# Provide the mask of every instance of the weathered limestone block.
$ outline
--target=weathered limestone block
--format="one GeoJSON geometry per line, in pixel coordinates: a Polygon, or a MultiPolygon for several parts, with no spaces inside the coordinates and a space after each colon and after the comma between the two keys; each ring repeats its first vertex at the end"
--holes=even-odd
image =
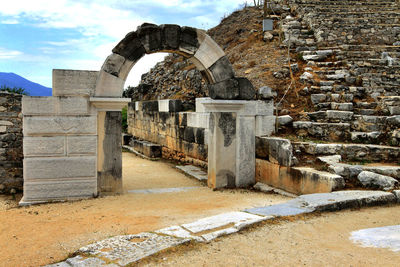
{"type": "Polygon", "coordinates": [[[231,64],[226,56],[224,56],[214,63],[209,69],[212,74],[214,82],[216,83],[230,79],[234,77],[234,73],[233,68],[231,64]]]}
{"type": "Polygon", "coordinates": [[[96,177],[96,157],[86,157],[63,157],[28,158],[24,159],[24,181],[30,181],[38,179],[51,179],[68,178],[91,177],[96,177]]]}
{"type": "Polygon", "coordinates": [[[225,55],[224,51],[222,50],[218,44],[216,44],[214,40],[210,37],[203,31],[201,30],[197,30],[197,34],[199,39],[202,39],[201,44],[194,56],[194,58],[201,62],[203,68],[206,69],[210,68],[214,63],[225,55]]]}
{"type": "Polygon", "coordinates": [[[161,30],[159,26],[153,24],[145,23],[140,26],[139,26],[137,30],[137,34],[142,44],[146,51],[146,53],[153,53],[158,51],[162,49],[161,30]]]}
{"type": "Polygon", "coordinates": [[[56,136],[54,137],[24,137],[23,144],[23,149],[25,158],[35,156],[65,156],[65,136],[56,136]]]}
{"type": "Polygon", "coordinates": [[[146,51],[141,42],[136,32],[135,33],[134,31],[127,34],[124,39],[119,42],[116,47],[113,48],[112,52],[120,55],[129,60],[133,62],[137,62],[138,60],[144,56],[146,51]]]}
{"type": "Polygon", "coordinates": [[[306,194],[331,192],[340,189],[344,187],[344,180],[341,176],[315,170],[311,168],[305,168],[301,167],[291,168],[270,162],[270,161],[260,159],[256,159],[256,181],[281,189],[285,191],[299,195],[306,194]]]}
{"type": "Polygon", "coordinates": [[[191,127],[202,128],[208,128],[209,124],[209,113],[190,112],[187,112],[187,126],[191,127]]]}
{"type": "Polygon", "coordinates": [[[197,51],[200,45],[198,38],[197,31],[197,29],[189,27],[181,27],[180,41],[179,50],[189,55],[194,55],[197,51]]]}
{"type": "Polygon", "coordinates": [[[181,111],[182,107],[182,101],[180,100],[171,99],[168,99],[164,100],[158,100],[158,111],[161,112],[177,112],[181,111]]]}
{"type": "Polygon", "coordinates": [[[175,50],[179,48],[180,40],[181,28],[179,25],[169,24],[163,24],[165,25],[160,25],[162,42],[163,48],[165,50],[175,50]]]}
{"type": "Polygon", "coordinates": [[[236,167],[236,143],[237,139],[236,132],[236,122],[237,118],[235,113],[217,113],[211,112],[210,115],[209,138],[208,142],[209,150],[213,152],[208,154],[208,185],[212,188],[216,188],[235,187],[236,167]]]}
{"type": "Polygon", "coordinates": [[[98,150],[97,155],[97,164],[98,192],[103,194],[108,193],[122,193],[122,128],[121,124],[122,120],[122,116],[120,111],[109,111],[105,112],[101,112],[98,112],[98,117],[97,132],[98,136],[97,140],[98,144],[97,145],[98,150]]]}
{"type": "Polygon", "coordinates": [[[80,95],[86,96],[93,95],[95,90],[97,77],[99,72],[97,71],[87,71],[73,70],[69,70],[53,69],[53,82],[52,86],[53,90],[53,96],[73,96],[80,95]]]}
{"type": "Polygon", "coordinates": [[[223,81],[208,85],[209,95],[212,99],[238,99],[240,95],[240,91],[239,82],[235,79],[226,79],[228,80],[223,80],[223,81]]]}
{"type": "Polygon", "coordinates": [[[70,155],[81,155],[90,154],[95,155],[97,150],[97,136],[69,136],[66,138],[67,150],[67,154],[70,155]]]}
{"type": "Polygon", "coordinates": [[[97,196],[97,192],[96,187],[97,183],[96,179],[92,179],[78,180],[56,181],[36,182],[32,182],[24,181],[24,196],[19,205],[24,205],[44,202],[49,201],[64,200],[73,199],[88,198],[97,196]]]}
{"type": "Polygon", "coordinates": [[[271,116],[259,115],[261,116],[256,116],[255,121],[256,126],[255,135],[258,136],[270,136],[271,134],[275,132],[275,121],[276,117],[275,116],[271,116]]]}
{"type": "Polygon", "coordinates": [[[121,69],[125,62],[125,58],[122,56],[114,53],[109,56],[108,56],[103,65],[101,69],[106,72],[114,76],[119,77],[120,77],[119,74],[121,70],[121,69]]]}
{"type": "Polygon", "coordinates": [[[363,186],[376,189],[384,190],[386,191],[394,189],[395,186],[398,185],[398,181],[395,179],[391,177],[382,175],[367,171],[363,171],[357,176],[358,180],[363,186]]]}
{"type": "Polygon", "coordinates": [[[239,99],[246,100],[253,100],[256,94],[256,92],[251,82],[246,78],[236,78],[239,84],[239,99]]]}
{"type": "Polygon", "coordinates": [[[42,117],[24,117],[23,123],[24,133],[25,136],[39,135],[52,134],[96,134],[96,127],[97,116],[78,116],[74,117],[62,116],[44,116],[42,117]]]}
{"type": "Polygon", "coordinates": [[[86,97],[67,96],[63,97],[34,97],[24,96],[22,100],[22,111],[24,116],[29,115],[51,115],[55,114],[66,115],[83,115],[88,114],[89,109],[88,98],[86,97]]]}
{"type": "Polygon", "coordinates": [[[274,137],[260,137],[258,143],[258,145],[265,146],[267,150],[266,149],[266,153],[270,162],[289,167],[293,165],[293,149],[290,141],[286,139],[274,137]]]}
{"type": "Polygon", "coordinates": [[[108,73],[103,70],[101,70],[98,77],[94,95],[97,97],[121,97],[125,80],[122,79],[108,73]]]}
{"type": "Polygon", "coordinates": [[[255,155],[254,151],[255,145],[255,116],[238,116],[237,119],[238,126],[236,131],[237,133],[237,137],[236,154],[240,161],[236,163],[236,177],[235,186],[238,187],[245,188],[254,185],[255,181],[255,155]]]}

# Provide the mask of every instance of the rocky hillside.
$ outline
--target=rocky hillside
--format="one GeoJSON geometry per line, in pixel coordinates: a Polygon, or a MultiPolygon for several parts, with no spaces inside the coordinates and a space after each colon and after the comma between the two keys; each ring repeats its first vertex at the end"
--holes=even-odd
{"type": "MultiPolygon", "coordinates": [[[[279,30],[263,36],[262,27],[263,10],[253,7],[248,7],[234,12],[222,20],[218,26],[209,30],[208,34],[223,48],[234,68],[238,77],[246,77],[251,81],[257,90],[263,86],[268,86],[278,93],[275,99],[281,99],[291,82],[288,60],[288,49],[281,44],[279,30]]],[[[134,100],[173,99],[179,99],[186,100],[187,109],[193,109],[194,98],[207,96],[207,88],[200,73],[192,63],[181,56],[172,54],[166,57],[164,61],[159,63],[147,73],[142,76],[141,84],[137,87],[127,89],[126,94],[134,100]]],[[[283,109],[281,114],[290,114],[295,116],[309,103],[299,101],[300,96],[297,91],[302,87],[296,82],[286,96],[282,104],[283,109]],[[292,103],[301,103],[301,105],[295,105],[292,103]]],[[[297,61],[296,53],[290,55],[292,62],[292,68],[294,77],[297,81],[303,68],[302,63],[297,61]]],[[[277,23],[283,18],[291,14],[288,7],[275,6],[274,15],[277,23]]]]}

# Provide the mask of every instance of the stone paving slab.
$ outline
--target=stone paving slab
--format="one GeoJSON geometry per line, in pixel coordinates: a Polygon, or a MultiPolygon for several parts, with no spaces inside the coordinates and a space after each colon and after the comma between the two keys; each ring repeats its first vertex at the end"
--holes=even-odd
{"type": "Polygon", "coordinates": [[[246,209],[245,212],[258,215],[267,216],[283,217],[288,216],[294,216],[307,213],[313,212],[315,210],[305,207],[301,207],[294,205],[290,203],[282,203],[284,204],[271,205],[273,206],[258,207],[250,209],[246,209]]]}
{"type": "Polygon", "coordinates": [[[352,232],[350,239],[354,242],[364,247],[386,248],[396,252],[400,251],[400,225],[391,226],[374,228],[365,229],[357,231],[352,232]]]}
{"type": "Polygon", "coordinates": [[[176,168],[182,171],[188,175],[191,176],[200,181],[207,181],[208,179],[208,174],[200,168],[192,165],[186,165],[182,166],[176,166],[176,168]]]}
{"type": "MultiPolygon", "coordinates": [[[[281,216],[291,216],[319,211],[331,211],[349,208],[397,203],[400,199],[399,190],[393,193],[378,191],[339,191],[330,193],[302,195],[285,203],[269,206],[247,209],[243,212],[229,212],[201,219],[194,222],[177,226],[173,226],[158,230],[153,233],[142,233],[135,235],[117,236],[94,243],[77,250],[77,256],[56,264],[49,265],[46,267],[93,266],[125,266],[136,262],[146,257],[167,249],[186,243],[192,240],[199,242],[209,242],[218,237],[234,233],[253,224],[281,216]]],[[[377,230],[381,235],[390,236],[390,238],[378,238],[365,240],[364,236],[370,236],[368,229],[354,234],[354,240],[363,244],[389,247],[400,250],[400,234],[392,234],[394,230],[400,233],[400,228],[394,226],[388,230],[377,230]]]]}
{"type": "Polygon", "coordinates": [[[174,226],[163,229],[156,231],[156,233],[160,233],[177,237],[184,238],[190,238],[195,240],[199,242],[208,242],[220,236],[230,234],[237,232],[243,228],[256,223],[272,218],[270,217],[260,216],[243,212],[229,212],[201,219],[189,224],[184,224],[180,226],[174,226]]]}
{"type": "Polygon", "coordinates": [[[244,210],[247,212],[254,214],[268,216],[290,216],[313,212],[314,211],[331,211],[349,208],[354,208],[366,206],[372,206],[376,205],[394,203],[397,201],[397,197],[391,193],[379,191],[338,191],[330,193],[322,193],[302,195],[294,199],[282,204],[273,205],[273,206],[260,207],[244,210]]]}
{"type": "Polygon", "coordinates": [[[86,255],[103,259],[107,259],[111,263],[116,264],[120,266],[124,266],[135,262],[143,258],[169,248],[188,242],[190,239],[183,239],[170,236],[163,236],[151,233],[142,233],[135,235],[130,235],[113,237],[84,247],[77,251],[83,255],[86,255]]]}

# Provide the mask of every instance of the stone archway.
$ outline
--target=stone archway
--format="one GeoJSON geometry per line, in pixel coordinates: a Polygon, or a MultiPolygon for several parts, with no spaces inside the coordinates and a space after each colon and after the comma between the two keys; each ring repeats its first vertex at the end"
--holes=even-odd
{"type": "Polygon", "coordinates": [[[255,115],[258,111],[257,107],[245,100],[253,99],[255,94],[252,84],[247,79],[236,77],[229,61],[222,50],[204,31],[188,27],[181,27],[177,25],[157,25],[145,23],[134,32],[129,33],[113,50],[112,54],[106,59],[100,71],[53,70],[53,97],[24,97],[22,103],[24,122],[24,196],[20,203],[22,205],[63,200],[88,198],[98,195],[100,191],[117,192],[122,190],[121,175],[121,127],[118,121],[122,107],[131,100],[121,98],[125,81],[131,69],[144,55],[159,52],[168,52],[177,53],[190,59],[200,71],[209,85],[209,94],[212,100],[204,104],[212,115],[210,120],[211,152],[209,158],[209,185],[214,188],[223,187],[229,184],[237,186],[250,186],[254,179],[254,135],[255,115]],[[233,158],[225,157],[222,161],[223,155],[229,155],[233,158]],[[228,137],[230,142],[225,142],[228,137]]]}
{"type": "Polygon", "coordinates": [[[209,96],[213,99],[238,99],[249,100],[254,98],[255,92],[251,83],[245,78],[236,78],[231,64],[223,51],[205,31],[189,27],[182,27],[170,24],[157,26],[157,25],[145,23],[135,31],[128,33],[124,39],[120,41],[105,61],[100,72],[95,90],[94,96],[101,97],[121,97],[125,81],[132,67],[146,54],[161,52],[177,53],[191,60],[202,74],[204,79],[209,83],[209,96]]]}

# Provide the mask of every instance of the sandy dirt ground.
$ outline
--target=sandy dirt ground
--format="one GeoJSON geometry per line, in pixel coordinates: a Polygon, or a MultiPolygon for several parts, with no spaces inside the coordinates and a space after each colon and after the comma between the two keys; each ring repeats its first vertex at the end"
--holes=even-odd
{"type": "Polygon", "coordinates": [[[172,163],[145,160],[129,153],[123,153],[123,177],[125,194],[118,196],[111,196],[68,203],[57,203],[17,208],[18,198],[14,201],[8,197],[0,197],[0,266],[39,266],[60,261],[84,245],[116,235],[139,233],[145,231],[151,231],[178,224],[188,223],[204,217],[230,211],[234,211],[256,206],[273,204],[288,201],[285,197],[241,190],[212,191],[203,184],[177,171],[172,163]],[[171,188],[174,187],[199,187],[190,191],[174,193],[150,194],[127,193],[128,190],[156,188],[171,188]]]}
{"type": "Polygon", "coordinates": [[[229,236],[220,238],[209,244],[195,244],[179,247],[176,251],[166,252],[141,262],[139,266],[400,266],[400,252],[395,253],[387,249],[362,247],[349,240],[352,231],[368,228],[372,228],[400,224],[400,205],[391,207],[380,207],[349,211],[345,211],[306,216],[288,220],[278,220],[229,236]]]}

